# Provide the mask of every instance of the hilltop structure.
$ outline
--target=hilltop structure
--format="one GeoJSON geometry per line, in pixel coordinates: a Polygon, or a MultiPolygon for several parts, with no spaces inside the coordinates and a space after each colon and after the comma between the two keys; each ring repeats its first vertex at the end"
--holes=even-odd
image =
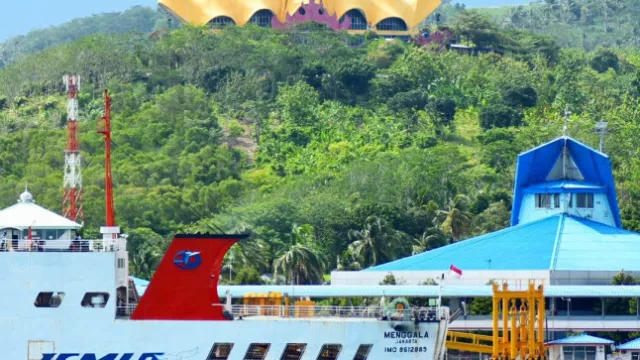
{"type": "Polygon", "coordinates": [[[222,27],[230,25],[244,25],[249,23],[264,27],[287,27],[300,22],[311,21],[327,24],[331,29],[346,30],[352,33],[363,33],[368,30],[374,31],[380,35],[388,37],[405,37],[418,33],[418,25],[440,5],[441,0],[406,0],[402,1],[392,0],[322,0],[318,3],[313,0],[290,1],[286,0],[240,0],[236,1],[220,0],[159,0],[159,4],[182,21],[196,25],[210,25],[214,27],[222,27]]]}
{"type": "Polygon", "coordinates": [[[611,285],[612,278],[622,270],[634,276],[640,276],[640,234],[622,229],[610,159],[604,154],[564,135],[543,145],[518,155],[514,187],[511,226],[502,230],[452,244],[357,272],[333,272],[332,285],[376,285],[389,273],[408,284],[418,284],[428,279],[439,279],[450,270],[451,264],[463,271],[462,279],[447,277],[447,283],[465,285],[484,285],[494,280],[517,280],[538,279],[546,285],[611,285]]]}

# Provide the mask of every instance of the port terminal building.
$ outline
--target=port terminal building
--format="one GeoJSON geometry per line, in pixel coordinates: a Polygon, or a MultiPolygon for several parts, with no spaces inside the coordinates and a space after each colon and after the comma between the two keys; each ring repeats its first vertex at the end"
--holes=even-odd
{"type": "Polygon", "coordinates": [[[391,297],[398,296],[439,298],[455,312],[460,309],[462,314],[449,325],[452,330],[492,330],[491,312],[474,311],[473,302],[492,297],[492,282],[507,283],[512,289],[524,288],[532,278],[544,287],[547,329],[552,333],[550,340],[561,338],[571,331],[637,331],[640,327],[640,286],[612,286],[612,279],[620,272],[640,278],[640,234],[623,229],[610,157],[570,137],[563,136],[518,155],[514,181],[511,225],[502,230],[461,241],[439,248],[360,271],[333,271],[329,286],[218,286],[220,296],[242,297],[244,293],[279,292],[295,296],[316,298],[329,297],[391,297]],[[385,276],[392,273],[399,285],[380,285],[385,276]],[[463,271],[460,278],[450,274],[451,264],[463,271]],[[432,278],[438,285],[420,285],[432,278]]]}
{"type": "MultiPolygon", "coordinates": [[[[493,281],[524,282],[535,278],[546,288],[548,320],[555,329],[562,330],[580,329],[587,330],[603,329],[632,330],[640,328],[638,301],[632,300],[640,296],[639,286],[611,286],[613,278],[621,272],[640,278],[640,234],[623,229],[617,197],[611,162],[608,156],[570,137],[563,136],[518,155],[515,173],[511,222],[506,229],[469,239],[357,272],[332,272],[332,286],[378,285],[387,274],[392,273],[400,283],[415,286],[429,279],[435,279],[439,284],[444,273],[444,297],[450,297],[452,307],[463,306],[481,296],[482,290],[493,281]],[[452,264],[463,271],[461,277],[447,275],[452,264]],[[452,288],[452,293],[447,293],[446,288],[452,288]]],[[[453,323],[451,328],[491,328],[478,316],[468,316],[453,323]]]]}

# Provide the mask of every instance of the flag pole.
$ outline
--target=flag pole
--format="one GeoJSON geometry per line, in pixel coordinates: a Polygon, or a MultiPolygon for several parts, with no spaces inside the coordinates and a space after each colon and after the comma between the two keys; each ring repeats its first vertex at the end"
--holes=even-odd
{"type": "Polygon", "coordinates": [[[441,307],[442,305],[442,290],[445,277],[445,275],[446,274],[442,273],[441,280],[439,284],[438,302],[438,307],[441,307]]]}

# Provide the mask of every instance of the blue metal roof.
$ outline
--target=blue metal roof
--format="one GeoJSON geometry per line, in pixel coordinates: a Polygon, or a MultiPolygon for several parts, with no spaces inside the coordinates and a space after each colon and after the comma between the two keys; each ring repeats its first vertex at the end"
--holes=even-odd
{"type": "Polygon", "coordinates": [[[459,242],[412,256],[370,268],[362,271],[447,271],[452,264],[464,271],[469,270],[575,270],[616,271],[627,270],[640,271],[640,234],[563,213],[550,216],[540,220],[511,227],[492,233],[459,242]]]}
{"type": "Polygon", "coordinates": [[[149,283],[149,281],[142,279],[134,277],[131,277],[131,279],[133,279],[136,290],[137,291],[139,296],[142,296],[144,293],[149,283]]]}
{"type": "Polygon", "coordinates": [[[527,187],[523,189],[523,193],[564,193],[568,192],[575,193],[592,193],[605,192],[605,187],[597,185],[598,184],[588,182],[571,180],[561,180],[557,181],[553,181],[536,184],[527,187]]]}
{"type": "Polygon", "coordinates": [[[523,153],[518,156],[514,186],[513,208],[511,222],[512,226],[517,225],[519,221],[520,208],[525,190],[529,186],[546,182],[549,174],[560,157],[565,144],[570,155],[583,177],[585,182],[604,187],[610,205],[612,210],[616,226],[621,227],[622,225],[618,207],[615,186],[610,159],[605,155],[569,137],[560,137],[547,143],[523,153]]]}
{"type": "Polygon", "coordinates": [[[544,270],[549,268],[558,230],[558,225],[561,215],[555,215],[536,221],[508,228],[492,233],[459,242],[412,256],[370,268],[363,271],[392,271],[415,270],[448,270],[452,264],[463,270],[544,270]]]}
{"type": "Polygon", "coordinates": [[[564,215],[561,227],[561,235],[558,239],[556,250],[557,255],[554,259],[554,264],[551,264],[551,269],[562,270],[590,270],[601,271],[640,270],[640,234],[582,218],[564,215]]]}
{"type": "Polygon", "coordinates": [[[616,346],[616,350],[639,350],[640,348],[640,338],[637,338],[626,343],[616,346]]]}
{"type": "Polygon", "coordinates": [[[614,341],[607,339],[593,336],[583,333],[577,335],[571,336],[545,343],[548,345],[588,345],[604,345],[613,344],[614,341]]]}

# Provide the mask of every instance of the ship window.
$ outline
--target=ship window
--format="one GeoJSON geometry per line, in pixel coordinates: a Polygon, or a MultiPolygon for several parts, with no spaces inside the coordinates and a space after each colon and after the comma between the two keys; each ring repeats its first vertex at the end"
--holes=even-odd
{"type": "Polygon", "coordinates": [[[251,343],[243,360],[263,360],[266,356],[269,350],[270,344],[266,343],[251,343]]]}
{"type": "Polygon", "coordinates": [[[206,360],[226,360],[229,358],[231,350],[233,349],[234,343],[215,343],[210,352],[206,360]]]}
{"type": "Polygon", "coordinates": [[[35,307],[44,308],[55,308],[59,307],[64,297],[65,293],[63,292],[40,292],[37,296],[34,303],[35,307]]]}
{"type": "Polygon", "coordinates": [[[342,345],[338,344],[324,344],[317,358],[317,360],[336,360],[338,357],[342,349],[342,345]]]}
{"type": "Polygon", "coordinates": [[[306,348],[306,344],[298,343],[294,343],[292,344],[287,344],[283,353],[281,357],[281,360],[300,360],[306,348]]]}
{"type": "Polygon", "coordinates": [[[81,302],[81,306],[88,308],[104,308],[109,300],[109,293],[103,292],[87,292],[84,296],[81,302]]]}
{"type": "Polygon", "coordinates": [[[372,347],[372,344],[363,344],[361,345],[360,345],[353,360],[366,360],[369,354],[372,347]]]}
{"type": "Polygon", "coordinates": [[[576,194],[576,203],[578,208],[593,208],[594,206],[594,198],[593,194],[576,194]]]}

